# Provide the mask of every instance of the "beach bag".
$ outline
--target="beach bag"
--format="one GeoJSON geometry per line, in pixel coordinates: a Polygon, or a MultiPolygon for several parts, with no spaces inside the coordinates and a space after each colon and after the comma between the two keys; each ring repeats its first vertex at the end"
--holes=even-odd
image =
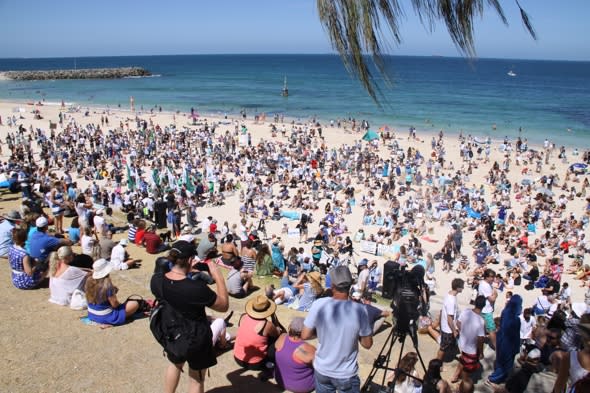
{"type": "Polygon", "coordinates": [[[164,352],[169,354],[178,359],[186,359],[192,354],[204,350],[212,345],[212,334],[209,324],[206,320],[201,321],[186,318],[183,314],[172,307],[163,297],[163,275],[157,275],[160,277],[158,285],[159,291],[156,303],[150,314],[150,329],[154,337],[163,348],[164,352]]]}
{"type": "Polygon", "coordinates": [[[82,310],[87,309],[87,300],[84,292],[79,289],[75,289],[72,295],[70,302],[70,308],[73,310],[82,310]]]}

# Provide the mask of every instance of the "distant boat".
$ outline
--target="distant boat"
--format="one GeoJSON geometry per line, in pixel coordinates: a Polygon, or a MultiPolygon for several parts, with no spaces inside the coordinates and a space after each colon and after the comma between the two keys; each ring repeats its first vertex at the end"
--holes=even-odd
{"type": "Polygon", "coordinates": [[[511,77],[515,77],[517,74],[511,70],[506,74],[511,77]]]}
{"type": "Polygon", "coordinates": [[[284,84],[281,95],[284,97],[288,97],[289,94],[287,84],[287,78],[285,75],[284,80],[284,84]]]}

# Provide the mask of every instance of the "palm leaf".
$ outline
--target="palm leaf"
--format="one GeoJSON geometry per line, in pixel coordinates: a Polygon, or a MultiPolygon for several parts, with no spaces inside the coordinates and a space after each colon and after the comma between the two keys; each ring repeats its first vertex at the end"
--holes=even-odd
{"type": "MultiPolygon", "coordinates": [[[[387,28],[395,45],[401,43],[402,38],[399,29],[404,13],[399,0],[316,0],[320,20],[328,35],[333,46],[338,52],[347,71],[359,80],[371,98],[378,104],[383,96],[370,68],[368,59],[370,59],[386,83],[391,82],[384,60],[384,48],[389,42],[384,35],[383,23],[387,28]]],[[[509,25],[499,0],[411,0],[413,11],[417,14],[425,28],[432,32],[437,21],[443,21],[454,44],[463,55],[472,57],[476,54],[474,38],[474,22],[478,17],[483,18],[485,12],[489,9],[499,16],[502,22],[509,25]]],[[[523,24],[534,39],[538,38],[529,17],[517,0],[515,1],[520,11],[523,24]]]]}

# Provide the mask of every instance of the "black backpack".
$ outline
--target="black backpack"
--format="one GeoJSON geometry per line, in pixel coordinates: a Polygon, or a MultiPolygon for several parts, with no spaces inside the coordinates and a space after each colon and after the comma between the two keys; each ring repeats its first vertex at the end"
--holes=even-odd
{"type": "Polygon", "coordinates": [[[155,338],[162,347],[166,353],[170,354],[179,359],[187,359],[189,355],[201,352],[208,352],[212,344],[212,333],[207,319],[197,320],[186,318],[184,314],[173,308],[163,297],[163,274],[158,274],[156,279],[158,280],[156,288],[159,288],[159,293],[155,294],[157,298],[156,306],[152,310],[150,314],[150,329],[155,338]]]}

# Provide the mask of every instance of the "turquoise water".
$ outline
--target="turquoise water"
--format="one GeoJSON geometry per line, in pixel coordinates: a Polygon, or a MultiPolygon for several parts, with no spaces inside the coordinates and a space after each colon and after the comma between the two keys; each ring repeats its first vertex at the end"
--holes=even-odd
{"type": "Polygon", "coordinates": [[[438,132],[441,128],[449,133],[463,132],[495,138],[514,137],[520,133],[534,143],[540,143],[547,137],[559,145],[588,147],[590,132],[590,62],[581,62],[481,59],[470,62],[461,58],[431,57],[389,57],[394,83],[391,88],[383,84],[384,104],[381,108],[371,100],[358,83],[347,74],[337,56],[331,55],[187,55],[183,56],[151,56],[41,59],[0,59],[0,70],[113,67],[124,66],[141,66],[151,71],[156,77],[119,80],[0,81],[0,100],[37,100],[74,102],[83,105],[102,105],[129,107],[129,96],[134,96],[137,109],[161,105],[164,110],[180,110],[186,112],[193,108],[202,113],[236,113],[245,108],[250,116],[257,112],[280,113],[288,117],[303,118],[315,116],[323,120],[352,117],[367,120],[376,128],[385,124],[399,126],[404,130],[410,126],[438,132]],[[288,79],[289,98],[280,95],[285,75],[288,79]],[[517,74],[514,78],[506,75],[511,69],[517,74]]]}

